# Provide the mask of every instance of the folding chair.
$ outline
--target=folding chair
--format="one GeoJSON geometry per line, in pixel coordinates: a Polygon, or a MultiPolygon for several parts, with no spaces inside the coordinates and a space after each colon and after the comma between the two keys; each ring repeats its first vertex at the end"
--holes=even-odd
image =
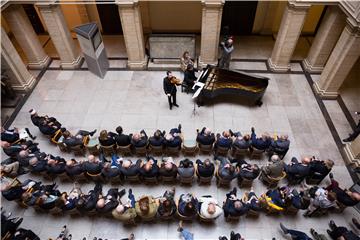
{"type": "Polygon", "coordinates": [[[151,154],[159,156],[162,156],[164,152],[164,147],[162,146],[157,146],[149,145],[149,150],[151,154]]]}
{"type": "Polygon", "coordinates": [[[130,144],[126,146],[121,146],[117,145],[117,153],[121,156],[125,156],[132,155],[131,144],[130,144]]]}
{"type": "Polygon", "coordinates": [[[111,155],[115,154],[115,145],[108,146],[104,146],[100,145],[100,148],[103,152],[105,156],[113,156],[111,155]]]}
{"type": "Polygon", "coordinates": [[[213,146],[212,144],[210,145],[203,145],[199,143],[199,148],[201,153],[209,155],[211,154],[213,150],[213,146]]]}
{"type": "Polygon", "coordinates": [[[253,159],[262,159],[263,155],[265,152],[265,150],[261,150],[254,147],[251,147],[250,154],[250,158],[253,159]]]}

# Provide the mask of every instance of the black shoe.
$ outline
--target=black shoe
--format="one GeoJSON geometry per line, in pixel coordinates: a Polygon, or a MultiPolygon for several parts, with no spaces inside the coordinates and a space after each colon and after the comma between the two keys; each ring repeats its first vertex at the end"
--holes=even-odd
{"type": "Polygon", "coordinates": [[[254,131],[255,133],[255,130],[253,126],[251,129],[252,134],[254,131]]]}
{"type": "Polygon", "coordinates": [[[231,136],[234,136],[234,134],[230,128],[229,131],[229,132],[231,136]]]}
{"type": "Polygon", "coordinates": [[[172,105],[170,105],[170,110],[172,110],[172,105]]]}
{"type": "Polygon", "coordinates": [[[96,129],[88,134],[90,135],[91,136],[92,136],[96,133],[97,129],[96,129]]]}
{"type": "Polygon", "coordinates": [[[132,195],[132,189],[130,187],[128,191],[130,195],[131,193],[132,195]]]}
{"type": "Polygon", "coordinates": [[[334,230],[336,227],[336,225],[334,221],[332,219],[329,223],[329,225],[330,229],[334,230]]]}
{"type": "Polygon", "coordinates": [[[230,236],[231,239],[233,239],[235,234],[234,231],[231,231],[230,236]]]}
{"type": "Polygon", "coordinates": [[[127,190],[123,189],[122,190],[118,192],[119,196],[120,199],[124,194],[125,196],[126,191],[127,190]]]}
{"type": "Polygon", "coordinates": [[[179,105],[175,103],[172,104],[176,107],[179,107],[179,105]]]}
{"type": "Polygon", "coordinates": [[[327,230],[327,233],[330,237],[332,233],[333,232],[328,229],[327,230]]]}
{"type": "Polygon", "coordinates": [[[280,222],[280,227],[284,233],[284,234],[288,234],[288,229],[281,223],[280,222]]]}
{"type": "Polygon", "coordinates": [[[333,174],[334,173],[329,173],[329,177],[332,181],[334,179],[333,174]]]}
{"type": "Polygon", "coordinates": [[[236,195],[237,195],[237,188],[235,186],[232,191],[233,194],[236,195]]]}
{"type": "Polygon", "coordinates": [[[179,123],[178,128],[179,132],[181,132],[182,125],[180,124],[179,123]]]}

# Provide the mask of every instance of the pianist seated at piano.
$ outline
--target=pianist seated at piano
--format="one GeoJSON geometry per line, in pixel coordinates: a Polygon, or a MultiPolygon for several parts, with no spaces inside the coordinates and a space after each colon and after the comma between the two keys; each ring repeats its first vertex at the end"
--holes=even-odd
{"type": "Polygon", "coordinates": [[[221,136],[219,133],[216,136],[216,138],[215,147],[230,148],[232,144],[233,139],[232,141],[231,135],[229,131],[224,131],[221,136]]]}
{"type": "Polygon", "coordinates": [[[215,141],[215,136],[212,132],[210,128],[203,127],[203,129],[199,132],[198,128],[197,131],[197,136],[196,140],[199,144],[204,145],[212,145],[215,141]]]}
{"type": "Polygon", "coordinates": [[[197,79],[196,75],[195,77],[195,72],[197,72],[197,71],[192,64],[188,64],[186,69],[184,73],[184,78],[183,85],[185,85],[187,92],[192,91],[193,91],[192,88],[193,87],[195,82],[197,79]]]}

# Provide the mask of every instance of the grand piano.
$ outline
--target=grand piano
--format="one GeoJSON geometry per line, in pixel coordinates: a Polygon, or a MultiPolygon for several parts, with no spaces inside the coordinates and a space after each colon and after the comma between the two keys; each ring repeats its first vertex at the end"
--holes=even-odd
{"type": "Polygon", "coordinates": [[[268,85],[269,78],[260,76],[239,71],[229,70],[219,68],[211,65],[207,65],[203,70],[198,78],[196,83],[194,86],[195,93],[193,98],[196,98],[198,106],[204,105],[207,100],[216,98],[222,96],[232,96],[236,98],[246,98],[255,103],[256,105],[261,106],[262,104],[262,98],[265,92],[268,85]]]}

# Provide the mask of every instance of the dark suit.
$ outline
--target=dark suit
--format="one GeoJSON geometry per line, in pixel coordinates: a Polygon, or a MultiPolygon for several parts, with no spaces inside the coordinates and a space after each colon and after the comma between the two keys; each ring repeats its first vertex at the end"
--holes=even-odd
{"type": "Polygon", "coordinates": [[[165,145],[168,147],[181,147],[182,141],[182,139],[178,136],[177,136],[173,138],[174,139],[170,141],[166,140],[165,142],[165,145]]]}
{"type": "Polygon", "coordinates": [[[41,124],[39,127],[40,132],[46,135],[50,135],[50,136],[54,135],[59,128],[55,127],[54,129],[54,126],[50,126],[46,124],[41,124]]]}
{"type": "Polygon", "coordinates": [[[31,120],[34,125],[38,127],[39,127],[41,123],[45,120],[45,117],[41,117],[36,115],[31,115],[31,120]]]}
{"type": "Polygon", "coordinates": [[[129,168],[125,168],[121,166],[118,168],[120,168],[120,172],[125,176],[135,176],[139,174],[139,171],[142,160],[140,159],[138,159],[136,163],[137,164],[132,164],[129,168]]]}
{"type": "Polygon", "coordinates": [[[226,138],[222,136],[220,136],[217,140],[215,144],[217,144],[215,145],[221,147],[226,148],[230,148],[232,143],[232,139],[230,138],[226,138]]]}
{"type": "Polygon", "coordinates": [[[77,164],[73,166],[67,166],[66,165],[65,170],[68,176],[76,176],[82,174],[84,171],[83,165],[81,164],[77,164]]]}
{"type": "Polygon", "coordinates": [[[163,146],[165,143],[165,138],[162,136],[161,136],[157,138],[153,136],[149,138],[149,142],[151,146],[163,146]]]}
{"type": "Polygon", "coordinates": [[[159,170],[159,175],[161,176],[172,177],[176,177],[177,175],[178,170],[176,165],[174,164],[172,164],[172,169],[170,170],[165,169],[165,163],[162,163],[161,168],[159,170]]]}
{"type": "Polygon", "coordinates": [[[144,167],[145,167],[145,165],[141,168],[139,169],[139,173],[140,173],[142,177],[150,178],[157,177],[159,173],[159,168],[157,164],[157,160],[153,159],[154,163],[152,166],[152,168],[148,171],[146,171],[144,167]]]}
{"type": "Polygon", "coordinates": [[[268,149],[271,143],[271,140],[269,139],[263,140],[265,139],[260,138],[256,138],[256,136],[255,132],[252,132],[251,136],[252,146],[256,148],[257,149],[261,150],[265,150],[268,149]]]}
{"type": "Polygon", "coordinates": [[[83,162],[84,169],[86,172],[93,175],[100,174],[102,170],[102,164],[100,163],[85,162],[84,164],[83,162]]]}
{"type": "Polygon", "coordinates": [[[104,140],[100,139],[100,138],[99,136],[99,141],[102,146],[111,146],[115,144],[116,142],[114,138],[116,134],[110,132],[109,134],[108,132],[108,136],[107,139],[104,140]]]}
{"type": "Polygon", "coordinates": [[[130,144],[131,144],[131,135],[120,134],[116,136],[115,137],[115,138],[117,145],[122,146],[126,146],[130,144]]]}
{"type": "Polygon", "coordinates": [[[13,130],[6,130],[6,131],[1,133],[1,140],[4,141],[11,143],[13,143],[18,140],[19,140],[19,133],[14,132],[14,128],[13,130]]]}
{"type": "Polygon", "coordinates": [[[58,163],[51,165],[47,165],[47,172],[50,174],[60,174],[65,172],[65,164],[66,166],[65,162],[58,162],[58,163]]]}
{"type": "Polygon", "coordinates": [[[201,132],[197,134],[197,138],[196,139],[197,142],[203,145],[212,145],[215,141],[215,136],[212,132],[210,135],[205,135],[204,132],[206,128],[204,127],[201,132]]]}
{"type": "Polygon", "coordinates": [[[177,90],[176,85],[171,83],[168,77],[165,77],[163,81],[163,87],[165,94],[170,94],[170,96],[168,96],[168,100],[170,109],[172,108],[172,106],[176,104],[176,94],[177,90]],[[172,96],[172,100],[171,102],[171,98],[172,96]]]}
{"type": "Polygon", "coordinates": [[[193,87],[194,83],[197,79],[196,75],[195,77],[195,71],[196,73],[195,69],[191,70],[186,70],[184,73],[184,81],[187,85],[189,90],[190,89],[193,87]]]}
{"type": "Polygon", "coordinates": [[[196,160],[197,166],[197,174],[202,177],[210,177],[214,175],[215,168],[213,163],[212,163],[208,166],[206,166],[203,162],[202,163],[200,159],[196,160]]]}

